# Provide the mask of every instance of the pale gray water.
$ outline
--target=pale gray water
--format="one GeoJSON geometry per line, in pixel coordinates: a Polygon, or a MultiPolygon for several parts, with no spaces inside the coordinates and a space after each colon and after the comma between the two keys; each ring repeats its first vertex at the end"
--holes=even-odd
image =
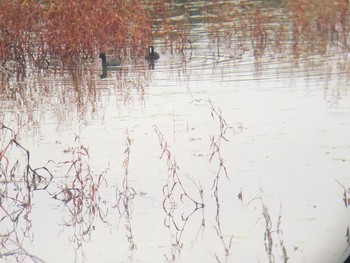
{"type": "MultiPolygon", "coordinates": [[[[275,58],[267,55],[258,60],[248,51],[240,58],[233,58],[228,54],[218,56],[208,43],[206,30],[200,22],[191,32],[196,40],[191,56],[173,55],[159,42],[156,47],[161,56],[151,71],[142,59],[123,66],[120,70],[107,72],[107,78],[101,79],[100,61],[88,64],[81,73],[47,71],[43,72],[28,71],[26,79],[9,81],[11,87],[18,90],[13,100],[1,96],[0,122],[14,129],[21,127],[18,140],[30,153],[31,168],[46,166],[54,177],[45,190],[31,190],[29,194],[23,182],[7,183],[2,175],[1,193],[0,232],[4,237],[0,255],[13,251],[20,245],[26,252],[48,262],[231,262],[342,262],[349,253],[349,209],[343,201],[344,193],[350,196],[350,108],[348,60],[336,52],[331,56],[312,56],[295,65],[292,58],[275,58]],[[83,185],[74,179],[74,171],[66,161],[77,160],[81,157],[83,185]],[[222,139],[219,150],[227,174],[221,169],[218,152],[212,155],[211,138],[220,139],[220,132],[227,140],[222,139]],[[63,150],[80,145],[74,136],[79,135],[80,143],[89,150],[79,149],[74,157],[63,150]],[[31,208],[24,209],[17,200],[27,200],[30,195],[31,208]],[[132,140],[129,160],[126,154],[128,136],[132,140]],[[205,204],[203,208],[184,196],[184,190],[194,201],[205,204]],[[69,189],[67,196],[57,195],[62,189],[69,189]],[[173,186],[177,182],[171,196],[165,191],[173,186]],[[221,131],[219,115],[225,120],[221,131]],[[13,212],[14,223],[10,221],[9,211],[13,212]],[[158,139],[163,138],[163,150],[158,139]],[[204,190],[202,200],[199,189],[204,190]],[[167,161],[167,149],[170,157],[167,161]]],[[[24,155],[14,145],[6,155],[11,163],[24,155]]],[[[4,262],[32,262],[30,257],[8,255],[4,262]]],[[[3,150],[8,140],[4,131],[1,143],[3,150]]],[[[7,162],[3,157],[1,164],[3,168],[7,162]]],[[[23,171],[22,163],[16,170],[23,171]]],[[[3,74],[3,81],[9,75],[3,74]]]]}

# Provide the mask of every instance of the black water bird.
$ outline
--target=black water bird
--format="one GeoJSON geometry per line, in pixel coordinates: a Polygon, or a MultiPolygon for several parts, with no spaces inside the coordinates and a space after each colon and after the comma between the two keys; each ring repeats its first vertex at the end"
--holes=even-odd
{"type": "Polygon", "coordinates": [[[160,57],[158,53],[154,51],[154,47],[153,46],[149,46],[148,53],[145,57],[145,59],[149,61],[153,61],[159,59],[159,57],[160,57]]]}
{"type": "Polygon", "coordinates": [[[109,58],[107,59],[105,54],[102,51],[99,55],[99,58],[103,59],[102,60],[102,67],[116,67],[121,65],[120,59],[118,58],[109,58]]]}

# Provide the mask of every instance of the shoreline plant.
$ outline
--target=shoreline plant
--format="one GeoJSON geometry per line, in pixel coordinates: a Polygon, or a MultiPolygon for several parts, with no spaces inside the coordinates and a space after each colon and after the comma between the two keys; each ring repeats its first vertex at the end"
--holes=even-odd
{"type": "Polygon", "coordinates": [[[239,1],[239,3],[210,1],[204,5],[195,6],[204,17],[196,22],[191,17],[185,3],[177,5],[163,0],[128,0],[69,0],[65,1],[53,0],[0,0],[0,63],[4,64],[9,59],[23,65],[29,61],[37,65],[49,64],[56,60],[67,62],[84,60],[95,57],[101,51],[111,54],[134,58],[144,54],[147,47],[157,39],[173,53],[186,54],[186,49],[192,51],[196,45],[191,33],[192,24],[201,21],[206,25],[211,41],[208,46],[215,51],[222,44],[227,45],[226,53],[231,54],[232,58],[238,58],[248,51],[259,57],[266,53],[272,56],[278,55],[282,56],[289,55],[299,58],[302,54],[311,55],[316,53],[326,55],[331,51],[330,46],[336,45],[347,55],[349,47],[347,37],[349,33],[349,4],[347,0],[314,0],[310,1],[298,0],[283,0],[276,10],[276,16],[271,15],[271,8],[264,9],[264,4],[251,1],[239,1]],[[250,45],[246,40],[251,40],[250,45]]]}
{"type": "Polygon", "coordinates": [[[127,52],[132,56],[144,51],[152,39],[152,25],[149,11],[144,8],[144,1],[102,0],[71,0],[67,1],[51,0],[18,0],[10,1],[0,0],[0,61],[13,60],[20,62],[33,61],[38,63],[52,58],[56,58],[64,61],[75,60],[94,57],[99,50],[107,50],[111,53],[117,53],[123,55],[127,52]]]}

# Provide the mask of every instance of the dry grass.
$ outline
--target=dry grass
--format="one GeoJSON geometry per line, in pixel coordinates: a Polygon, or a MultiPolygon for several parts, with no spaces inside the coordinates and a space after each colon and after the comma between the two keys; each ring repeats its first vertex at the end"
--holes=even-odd
{"type": "Polygon", "coordinates": [[[100,50],[108,50],[112,52],[128,52],[132,55],[144,50],[151,40],[151,23],[149,12],[143,8],[143,2],[138,1],[108,0],[79,0],[61,1],[57,0],[47,1],[37,1],[33,0],[23,1],[18,0],[12,1],[0,0],[0,60],[6,60],[13,59],[17,61],[25,61],[29,59],[40,60],[56,57],[64,60],[91,57],[100,50]],[[123,47],[130,47],[128,51],[123,47]]]}
{"type": "MultiPolygon", "coordinates": [[[[184,55],[186,49],[193,49],[193,39],[191,39],[191,15],[185,7],[186,3],[179,5],[161,0],[126,1],[122,0],[71,0],[67,1],[51,0],[16,0],[12,1],[0,0],[0,61],[13,60],[20,62],[33,61],[37,64],[52,58],[68,61],[93,57],[102,50],[112,53],[136,57],[143,53],[149,44],[157,38],[162,40],[164,46],[169,47],[171,52],[177,52],[184,55]]],[[[213,1],[202,4],[198,4],[197,8],[203,16],[202,22],[207,25],[208,34],[215,48],[222,43],[228,46],[235,58],[250,49],[254,50],[254,55],[264,55],[267,51],[275,53],[288,52],[293,46],[293,55],[298,56],[306,50],[310,53],[319,52],[326,54],[329,45],[335,42],[345,50],[348,50],[347,38],[349,25],[348,10],[349,0],[310,0],[284,0],[282,6],[282,15],[271,14],[271,8],[263,8],[261,3],[243,1],[238,3],[213,1]],[[246,46],[247,41],[251,41],[251,46],[246,46]]]]}

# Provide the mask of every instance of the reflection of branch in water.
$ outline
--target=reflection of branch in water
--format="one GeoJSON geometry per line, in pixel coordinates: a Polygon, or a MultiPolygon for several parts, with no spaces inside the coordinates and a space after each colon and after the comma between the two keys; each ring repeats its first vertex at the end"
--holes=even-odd
{"type": "MultiPolygon", "coordinates": [[[[167,160],[168,174],[167,182],[163,187],[163,193],[164,197],[163,204],[163,209],[166,214],[166,217],[163,224],[169,229],[172,239],[171,257],[165,256],[169,261],[175,261],[180,254],[183,246],[182,237],[185,231],[188,222],[192,215],[193,215],[200,209],[204,209],[203,189],[195,183],[193,179],[189,179],[197,189],[200,197],[201,201],[196,201],[194,197],[187,192],[184,186],[183,182],[178,173],[179,168],[174,157],[169,149],[162,133],[155,125],[154,129],[157,135],[162,152],[160,158],[165,156],[167,160]],[[179,209],[184,209],[184,206],[178,206],[180,201],[182,205],[189,201],[195,207],[188,212],[179,212],[179,209]]],[[[203,228],[205,224],[203,218],[199,231],[203,228]]]]}
{"type": "Polygon", "coordinates": [[[265,251],[267,252],[269,260],[270,263],[275,262],[274,256],[272,252],[273,241],[272,236],[272,224],[270,216],[268,211],[268,207],[264,204],[263,200],[261,198],[262,206],[262,211],[263,217],[265,220],[265,230],[264,235],[265,247],[265,251]]]}
{"type": "MultiPolygon", "coordinates": [[[[225,136],[226,131],[229,127],[222,115],[222,111],[218,107],[217,110],[209,99],[212,119],[217,118],[219,119],[219,134],[211,136],[211,143],[210,147],[211,151],[209,162],[213,161],[215,156],[217,158],[219,166],[218,170],[214,179],[212,189],[214,189],[214,195],[216,203],[216,214],[215,218],[216,222],[216,226],[214,226],[215,230],[223,245],[225,253],[225,262],[227,262],[228,257],[230,254],[231,244],[232,246],[233,234],[227,242],[224,238],[224,236],[222,232],[220,216],[220,211],[219,188],[219,182],[221,174],[224,173],[227,179],[229,179],[226,166],[222,157],[221,150],[221,145],[223,141],[228,141],[225,136]]],[[[221,262],[218,256],[215,255],[217,261],[221,262]]]]}
{"type": "Polygon", "coordinates": [[[287,254],[286,247],[284,246],[283,231],[281,228],[281,222],[282,216],[281,214],[282,206],[281,204],[280,211],[277,223],[277,229],[276,231],[278,236],[279,242],[279,244],[282,250],[283,257],[284,263],[288,263],[287,262],[289,258],[287,254]]]}
{"type": "Polygon", "coordinates": [[[3,242],[0,243],[4,250],[5,252],[5,247],[6,248],[6,252],[0,253],[0,259],[3,259],[7,261],[4,262],[12,262],[12,260],[8,261],[6,260],[13,257],[17,262],[25,262],[44,263],[44,261],[38,257],[27,252],[17,241],[12,241],[14,240],[6,239],[7,243],[11,243],[11,247],[13,247],[13,250],[8,250],[4,245],[3,242]]]}
{"type": "Polygon", "coordinates": [[[349,226],[348,226],[346,231],[346,235],[344,236],[346,236],[347,246],[348,246],[346,250],[348,250],[350,247],[350,235],[349,226]]]}
{"type": "Polygon", "coordinates": [[[343,189],[344,190],[343,195],[343,200],[346,208],[348,208],[350,205],[350,188],[347,189],[344,185],[342,185],[336,178],[335,180],[343,189]]]}
{"type": "Polygon", "coordinates": [[[107,169],[96,176],[90,168],[89,159],[89,153],[87,148],[82,145],[78,136],[76,136],[75,141],[77,142],[77,146],[68,148],[65,152],[71,154],[72,158],[71,160],[59,164],[68,165],[67,173],[65,175],[67,182],[61,186],[61,191],[53,195],[53,198],[62,201],[64,207],[64,211],[66,214],[63,219],[63,227],[72,228],[74,234],[70,237],[70,241],[75,244],[75,256],[77,261],[78,254],[78,250],[81,250],[82,257],[84,258],[83,243],[90,241],[91,235],[91,231],[95,229],[93,223],[96,217],[99,217],[103,223],[107,223],[106,217],[108,213],[107,209],[103,210],[102,207],[99,192],[103,182],[107,185],[107,182],[105,176],[107,169]]]}
{"type": "MultiPolygon", "coordinates": [[[[350,205],[350,188],[347,188],[336,179],[335,180],[343,189],[344,190],[343,195],[343,200],[346,208],[348,208],[350,205]]],[[[350,238],[349,225],[346,230],[346,234],[345,235],[346,239],[347,247],[344,252],[344,253],[348,251],[350,248],[350,238]]]]}
{"type": "Polygon", "coordinates": [[[274,252],[274,248],[280,247],[282,255],[280,256],[283,260],[284,263],[287,263],[289,259],[286,248],[284,242],[283,235],[283,231],[281,228],[281,222],[282,217],[281,212],[282,206],[280,207],[280,211],[277,222],[276,226],[276,230],[273,230],[273,225],[268,207],[265,203],[261,195],[261,193],[259,196],[251,200],[248,204],[249,205],[252,201],[256,200],[260,200],[262,207],[262,217],[261,217],[256,221],[258,222],[259,220],[264,219],[265,223],[264,242],[265,250],[268,256],[268,258],[270,263],[274,263],[275,261],[275,256],[276,252],[274,252]],[[275,247],[274,244],[274,233],[278,234],[277,235],[278,241],[277,240],[275,247]]]}
{"type": "MultiPolygon", "coordinates": [[[[227,244],[227,242],[224,238],[224,236],[221,228],[220,213],[220,206],[218,198],[215,197],[216,201],[217,208],[215,220],[216,220],[217,225],[215,226],[214,227],[218,236],[220,239],[224,248],[225,254],[224,253],[225,261],[226,263],[227,261],[227,260],[230,254],[230,251],[234,235],[231,235],[229,240],[227,244]]],[[[221,262],[218,256],[218,255],[215,254],[215,257],[218,262],[221,262]]]]}
{"type": "Polygon", "coordinates": [[[32,197],[35,190],[46,190],[52,179],[52,174],[45,166],[40,168],[33,169],[30,164],[30,152],[22,146],[17,140],[18,133],[0,123],[0,209],[1,213],[0,222],[2,226],[2,230],[0,233],[0,258],[10,259],[13,258],[18,262],[24,262],[28,258],[35,262],[41,260],[26,252],[23,247],[23,242],[27,239],[31,240],[33,237],[30,233],[32,225],[30,217],[32,206],[32,197]]]}
{"type": "Polygon", "coordinates": [[[129,249],[131,253],[128,260],[132,260],[134,250],[137,249],[134,239],[131,222],[131,209],[132,201],[136,194],[137,194],[133,188],[129,186],[129,170],[130,156],[131,146],[133,141],[129,134],[128,130],[126,130],[125,133],[127,137],[125,142],[126,148],[124,152],[125,157],[123,163],[124,173],[124,177],[122,185],[123,187],[122,191],[117,188],[117,202],[116,206],[120,214],[124,215],[126,222],[125,227],[126,235],[129,245],[129,249]],[[123,207],[120,210],[120,202],[122,202],[123,207]]]}
{"type": "Polygon", "coordinates": [[[1,176],[5,182],[11,182],[15,181],[20,182],[25,182],[30,190],[45,190],[48,186],[52,180],[53,176],[49,170],[45,166],[39,168],[33,169],[30,164],[30,152],[21,145],[17,140],[18,133],[0,123],[0,129],[2,133],[1,135],[0,142],[2,141],[2,145],[0,149],[0,160],[1,176]],[[17,155],[22,157],[21,159],[17,157],[13,162],[9,156],[11,154],[17,155]],[[10,138],[8,138],[8,132],[10,132],[10,138]]]}
{"type": "Polygon", "coordinates": [[[160,146],[162,150],[162,153],[160,157],[161,158],[165,155],[167,159],[167,163],[169,175],[168,178],[168,183],[163,187],[168,190],[165,192],[169,192],[168,193],[167,197],[171,199],[173,196],[173,192],[174,194],[175,187],[179,186],[181,194],[180,195],[180,200],[183,201],[182,199],[185,197],[195,204],[197,210],[204,207],[203,198],[203,191],[199,186],[195,184],[199,192],[202,202],[195,201],[186,191],[182,182],[177,172],[179,168],[174,157],[172,157],[172,154],[168,148],[168,145],[163,136],[163,135],[159,129],[155,126],[154,127],[155,131],[157,134],[159,141],[160,146]]]}

